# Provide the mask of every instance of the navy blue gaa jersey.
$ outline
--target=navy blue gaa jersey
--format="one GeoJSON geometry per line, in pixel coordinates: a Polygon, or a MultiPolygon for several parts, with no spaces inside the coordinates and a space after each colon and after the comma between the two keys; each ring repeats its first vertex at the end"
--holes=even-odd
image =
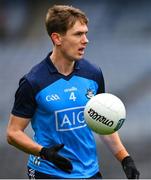
{"type": "Polygon", "coordinates": [[[64,148],[59,151],[61,155],[71,160],[73,165],[73,170],[71,174],[64,172],[51,163],[38,157],[31,155],[29,157],[28,166],[40,172],[67,178],[87,178],[92,176],[99,171],[98,161],[96,153],[96,146],[92,131],[88,127],[85,121],[83,112],[86,104],[90,98],[99,93],[104,93],[104,81],[101,69],[92,65],[87,61],[83,59],[76,61],[73,72],[69,75],[65,76],[59,73],[49,58],[50,53],[43,61],[31,69],[32,70],[20,80],[19,87],[15,95],[15,101],[12,113],[17,116],[25,118],[31,118],[31,123],[34,133],[34,141],[45,147],[50,147],[56,144],[65,144],[64,148]]]}

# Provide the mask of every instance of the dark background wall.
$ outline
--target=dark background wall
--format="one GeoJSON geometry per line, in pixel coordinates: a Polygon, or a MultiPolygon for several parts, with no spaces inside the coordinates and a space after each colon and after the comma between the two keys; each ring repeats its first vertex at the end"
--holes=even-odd
{"type": "MultiPolygon", "coordinates": [[[[151,174],[150,170],[151,164],[151,90],[151,0],[99,0],[75,1],[71,0],[59,1],[46,0],[42,1],[34,0],[0,0],[0,93],[0,169],[0,178],[4,179],[15,178],[27,178],[26,173],[26,167],[27,155],[11,146],[6,143],[6,129],[14,98],[14,94],[18,84],[18,80],[35,64],[41,61],[52,48],[51,42],[46,33],[45,28],[44,21],[47,10],[52,4],[68,4],[80,8],[86,12],[90,20],[88,37],[90,42],[87,48],[85,57],[102,68],[105,78],[107,91],[120,97],[126,105],[127,115],[127,119],[124,125],[119,131],[121,137],[128,150],[135,160],[138,168],[140,170],[142,179],[151,179],[151,174]]],[[[109,151],[100,140],[99,136],[95,135],[98,147],[98,152],[103,174],[105,179],[125,178],[120,163],[113,157],[109,151]]],[[[32,132],[29,126],[27,133],[32,136],[32,132]]]]}

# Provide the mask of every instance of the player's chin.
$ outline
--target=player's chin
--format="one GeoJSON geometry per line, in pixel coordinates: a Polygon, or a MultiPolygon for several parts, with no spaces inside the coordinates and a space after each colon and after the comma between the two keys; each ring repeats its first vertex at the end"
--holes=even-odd
{"type": "Polygon", "coordinates": [[[85,54],[78,54],[75,59],[78,60],[82,59],[84,55],[85,54]]]}

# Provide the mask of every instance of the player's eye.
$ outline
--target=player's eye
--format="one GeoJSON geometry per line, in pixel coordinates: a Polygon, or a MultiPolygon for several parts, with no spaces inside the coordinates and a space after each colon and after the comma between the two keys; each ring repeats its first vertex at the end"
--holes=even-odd
{"type": "Polygon", "coordinates": [[[85,33],[81,32],[78,32],[74,34],[77,36],[81,36],[85,33]]]}

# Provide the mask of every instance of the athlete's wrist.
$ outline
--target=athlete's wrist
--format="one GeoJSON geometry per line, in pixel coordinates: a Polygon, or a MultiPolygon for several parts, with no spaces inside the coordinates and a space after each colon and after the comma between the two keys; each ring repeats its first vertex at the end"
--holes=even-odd
{"type": "Polygon", "coordinates": [[[39,156],[43,159],[48,159],[46,157],[49,151],[49,148],[43,147],[42,147],[39,152],[39,156]]]}
{"type": "Polygon", "coordinates": [[[40,156],[40,152],[42,149],[44,147],[38,144],[36,144],[36,145],[33,149],[33,153],[32,154],[36,156],[40,156]]]}
{"type": "Polygon", "coordinates": [[[125,157],[130,156],[128,152],[127,153],[126,149],[122,149],[118,151],[115,155],[116,159],[120,161],[121,163],[122,161],[125,157]]]}

